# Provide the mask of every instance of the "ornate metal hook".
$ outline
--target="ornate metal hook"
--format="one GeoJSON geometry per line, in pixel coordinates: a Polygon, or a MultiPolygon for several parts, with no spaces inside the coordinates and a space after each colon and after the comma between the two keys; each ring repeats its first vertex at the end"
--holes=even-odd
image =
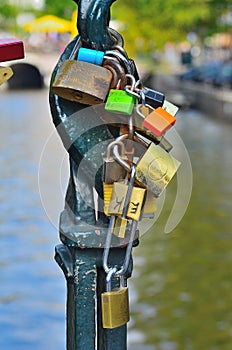
{"type": "Polygon", "coordinates": [[[115,41],[108,28],[110,19],[110,7],[115,0],[92,0],[88,1],[84,0],[74,0],[78,6],[78,14],[77,27],[83,43],[87,46],[91,48],[104,51],[111,48],[115,45],[115,41]]]}

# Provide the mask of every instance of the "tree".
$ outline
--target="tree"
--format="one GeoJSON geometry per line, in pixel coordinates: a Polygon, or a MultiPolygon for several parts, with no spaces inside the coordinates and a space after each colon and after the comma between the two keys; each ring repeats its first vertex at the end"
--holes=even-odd
{"type": "Polygon", "coordinates": [[[229,9],[230,0],[170,0],[166,1],[160,0],[137,0],[132,2],[131,0],[117,1],[112,7],[112,14],[114,19],[118,19],[124,23],[121,31],[123,35],[130,44],[134,51],[150,52],[155,48],[162,48],[167,41],[177,42],[183,40],[189,32],[195,32],[198,36],[202,37],[206,35],[211,34],[219,30],[218,20],[223,12],[229,9]]]}
{"type": "Polygon", "coordinates": [[[45,0],[45,5],[43,11],[44,14],[52,14],[63,18],[70,19],[74,10],[76,9],[76,4],[71,0],[66,1],[56,0],[45,0]]]}

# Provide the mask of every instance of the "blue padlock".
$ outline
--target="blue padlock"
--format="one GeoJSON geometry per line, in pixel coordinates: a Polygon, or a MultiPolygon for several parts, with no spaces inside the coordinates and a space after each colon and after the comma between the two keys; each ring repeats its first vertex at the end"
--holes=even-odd
{"type": "Polygon", "coordinates": [[[102,65],[104,56],[104,52],[102,51],[98,51],[86,48],[80,48],[78,52],[77,60],[86,62],[101,66],[102,65]]]}

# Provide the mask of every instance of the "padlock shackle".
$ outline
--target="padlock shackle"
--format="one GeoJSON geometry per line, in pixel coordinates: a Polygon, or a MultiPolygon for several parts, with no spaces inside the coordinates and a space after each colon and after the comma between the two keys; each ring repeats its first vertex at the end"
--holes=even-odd
{"type": "Polygon", "coordinates": [[[106,282],[106,292],[111,292],[112,290],[112,286],[111,284],[113,276],[115,275],[117,271],[117,267],[115,266],[111,268],[110,268],[108,272],[107,271],[106,282]]]}
{"type": "Polygon", "coordinates": [[[120,270],[117,270],[115,274],[116,277],[125,275],[128,269],[129,264],[131,255],[132,247],[133,249],[133,244],[135,237],[136,232],[138,223],[138,221],[134,220],[133,219],[131,229],[130,240],[127,246],[124,262],[120,270]]]}
{"type": "Polygon", "coordinates": [[[107,159],[110,159],[111,150],[113,147],[113,150],[115,146],[121,146],[121,156],[125,154],[125,146],[122,141],[115,140],[113,141],[108,145],[107,149],[107,153],[106,155],[107,159]]]}
{"type": "MultiPolygon", "coordinates": [[[[136,103],[136,113],[144,119],[145,119],[145,117],[141,111],[140,112],[140,108],[141,104],[140,106],[139,102],[137,98],[136,103]]],[[[146,107],[145,104],[143,104],[141,105],[146,107]]]]}
{"type": "MultiPolygon", "coordinates": [[[[128,243],[125,256],[124,262],[121,268],[115,274],[115,276],[121,276],[125,274],[128,268],[132,249],[135,236],[137,228],[138,222],[137,220],[132,220],[131,231],[129,243],[128,243]]],[[[133,162],[132,164],[131,171],[131,177],[129,182],[123,210],[122,215],[123,218],[125,218],[127,213],[132,193],[135,179],[136,171],[136,166],[133,162]]]]}
{"type": "Polygon", "coordinates": [[[108,273],[110,269],[108,265],[108,261],[109,253],[111,245],[113,230],[114,229],[115,217],[113,216],[111,216],[107,232],[105,246],[103,256],[103,268],[106,273],[108,273]]]}
{"type": "Polygon", "coordinates": [[[76,40],[75,44],[72,50],[68,59],[70,60],[74,60],[75,59],[79,49],[81,47],[82,43],[81,37],[82,36],[78,35],[73,39],[76,40]]]}
{"type": "Polygon", "coordinates": [[[120,155],[118,151],[118,148],[117,143],[113,148],[113,157],[115,161],[119,164],[129,173],[131,172],[131,168],[129,164],[124,160],[120,157],[120,155]]]}
{"type": "Polygon", "coordinates": [[[126,85],[127,81],[124,69],[123,68],[117,60],[112,57],[108,57],[110,58],[104,58],[103,65],[103,67],[111,71],[113,75],[113,77],[111,83],[111,89],[115,88],[119,82],[120,80],[120,88],[124,88],[126,85]]]}
{"type": "Polygon", "coordinates": [[[112,28],[109,27],[107,28],[110,33],[116,40],[117,41],[116,46],[118,46],[122,48],[124,47],[124,40],[122,36],[119,32],[112,28]]]}
{"type": "Polygon", "coordinates": [[[123,55],[129,62],[130,59],[126,51],[123,46],[117,45],[116,44],[113,48],[113,49],[119,51],[122,55],[123,53],[123,55]]]}
{"type": "Polygon", "coordinates": [[[103,57],[107,58],[105,59],[113,57],[117,59],[123,65],[125,69],[127,74],[132,74],[132,72],[130,64],[126,57],[120,52],[119,52],[115,50],[109,50],[105,52],[105,56],[103,57]]]}
{"type": "Polygon", "coordinates": [[[126,195],[125,199],[124,206],[122,213],[122,218],[126,218],[126,217],[128,210],[129,205],[132,194],[135,178],[136,172],[136,168],[135,164],[132,164],[131,170],[130,181],[129,181],[126,195]]]}

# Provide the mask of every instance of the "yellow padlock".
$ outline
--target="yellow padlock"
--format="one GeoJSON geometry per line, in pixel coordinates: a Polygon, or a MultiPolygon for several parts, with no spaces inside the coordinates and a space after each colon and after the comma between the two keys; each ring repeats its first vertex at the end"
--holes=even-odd
{"type": "Polygon", "coordinates": [[[159,197],[168,184],[171,180],[177,171],[181,163],[159,146],[151,143],[147,150],[140,160],[138,161],[136,169],[136,179],[141,185],[145,186],[154,193],[156,197],[159,197]]]}
{"type": "Polygon", "coordinates": [[[8,80],[13,76],[13,71],[11,67],[4,67],[0,66],[0,85],[1,85],[8,80]]]}
{"type": "Polygon", "coordinates": [[[142,213],[142,218],[147,218],[151,219],[154,218],[155,212],[157,211],[157,207],[156,198],[155,194],[149,190],[147,190],[145,201],[142,213]]]}
{"type": "Polygon", "coordinates": [[[130,317],[129,308],[129,303],[128,288],[124,284],[124,278],[125,277],[121,276],[120,281],[120,287],[112,289],[111,284],[112,278],[117,270],[115,268],[111,268],[108,273],[106,279],[106,292],[101,294],[102,318],[103,328],[107,328],[111,329],[119,327],[125,324],[129,321],[130,317]]]}
{"type": "Polygon", "coordinates": [[[109,214],[109,207],[114,185],[113,183],[111,184],[103,182],[103,188],[104,204],[104,213],[106,216],[110,216],[112,214],[109,214]]]}
{"type": "MultiPolygon", "coordinates": [[[[128,186],[124,183],[119,182],[115,182],[113,185],[113,189],[112,194],[110,201],[109,208],[108,206],[108,211],[110,215],[114,215],[121,216],[123,213],[128,186]]],[[[142,208],[144,200],[146,189],[138,187],[133,187],[131,197],[129,201],[129,203],[126,214],[126,218],[134,220],[139,220],[140,218],[142,208]]]]}
{"type": "Polygon", "coordinates": [[[120,238],[124,238],[125,236],[127,225],[127,219],[125,218],[123,218],[119,216],[116,217],[116,218],[114,227],[113,232],[114,235],[120,238]]]}

